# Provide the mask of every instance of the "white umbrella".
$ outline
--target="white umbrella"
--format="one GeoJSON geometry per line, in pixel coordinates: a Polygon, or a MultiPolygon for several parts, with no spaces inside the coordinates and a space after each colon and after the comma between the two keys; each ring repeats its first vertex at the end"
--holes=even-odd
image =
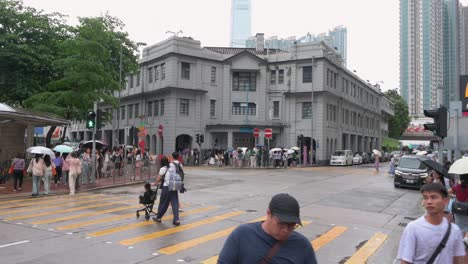
{"type": "Polygon", "coordinates": [[[270,153],[280,151],[282,151],[282,149],[280,148],[274,148],[270,150],[270,153]]]}
{"type": "Polygon", "coordinates": [[[288,151],[287,149],[287,154],[292,154],[296,151],[293,149],[289,149],[288,151]]]}
{"type": "Polygon", "coordinates": [[[427,154],[429,152],[425,151],[420,151],[415,154],[418,156],[423,156],[427,154]]]}
{"type": "Polygon", "coordinates": [[[457,174],[461,175],[464,174],[468,174],[468,157],[463,157],[463,158],[456,160],[451,166],[448,172],[453,174],[457,174]]]}
{"type": "Polygon", "coordinates": [[[69,146],[65,145],[57,145],[53,150],[57,152],[64,153],[69,153],[73,152],[73,148],[69,146]]]}
{"type": "Polygon", "coordinates": [[[382,156],[382,154],[379,150],[375,149],[373,149],[373,153],[377,156],[382,156]]]}
{"type": "Polygon", "coordinates": [[[55,153],[50,149],[45,147],[39,146],[35,146],[28,148],[26,151],[32,154],[44,154],[48,155],[52,158],[55,157],[55,153]]]}
{"type": "Polygon", "coordinates": [[[296,146],[291,148],[293,150],[300,151],[300,148],[296,146]]]}

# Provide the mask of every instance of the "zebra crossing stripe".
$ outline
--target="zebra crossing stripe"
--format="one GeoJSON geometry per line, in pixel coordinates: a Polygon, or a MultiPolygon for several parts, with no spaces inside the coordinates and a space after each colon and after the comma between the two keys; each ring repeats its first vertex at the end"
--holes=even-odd
{"type": "MultiPolygon", "coordinates": [[[[4,201],[0,201],[0,204],[7,204],[20,202],[27,201],[47,201],[54,198],[59,199],[64,199],[75,198],[68,195],[59,195],[55,196],[51,196],[35,197],[31,197],[22,199],[8,200],[4,201]]],[[[78,194],[74,196],[77,197],[81,197],[90,195],[88,194],[78,194]]]]}
{"type": "MultiPolygon", "coordinates": [[[[2,209],[15,208],[29,206],[43,204],[49,204],[55,202],[64,202],[64,200],[71,200],[71,198],[77,198],[79,197],[67,196],[65,197],[59,196],[55,197],[51,197],[50,199],[37,201],[34,198],[33,200],[29,199],[32,202],[25,202],[17,203],[1,206],[0,205],[0,210],[2,209]],[[64,199],[64,198],[68,198],[69,199],[64,199]]],[[[101,194],[94,194],[92,195],[80,196],[79,199],[100,197],[101,196],[105,196],[101,194]]]]}
{"type": "Polygon", "coordinates": [[[95,208],[108,206],[111,205],[123,203],[122,201],[118,201],[114,202],[111,202],[107,203],[90,205],[84,206],[65,209],[38,213],[18,216],[4,219],[9,221],[23,219],[52,215],[62,213],[66,213],[78,211],[82,210],[95,208]]]}
{"type": "MultiPolygon", "coordinates": [[[[87,236],[93,237],[97,237],[111,234],[119,232],[133,229],[139,227],[150,225],[155,225],[154,221],[143,221],[145,222],[140,222],[129,224],[124,226],[120,226],[103,230],[98,231],[87,234],[87,236]]],[[[201,208],[191,210],[186,212],[180,213],[179,216],[186,216],[195,214],[211,210],[212,210],[218,207],[215,206],[211,206],[207,207],[201,208]]],[[[173,218],[173,216],[172,215],[168,215],[164,217],[163,216],[162,220],[169,220],[173,218]]],[[[135,216],[134,212],[131,216],[135,216]]]]}
{"type": "Polygon", "coordinates": [[[31,224],[35,225],[39,225],[44,224],[53,223],[70,220],[74,219],[87,217],[109,213],[127,210],[136,208],[139,206],[135,205],[131,205],[129,206],[125,206],[113,208],[105,210],[91,212],[79,214],[77,215],[64,216],[64,217],[48,219],[36,221],[31,223],[31,224]]]}
{"type": "MultiPolygon", "coordinates": [[[[216,264],[218,260],[219,255],[215,255],[201,262],[203,264],[216,264]]],[[[310,224],[312,222],[310,221],[302,221],[302,226],[299,226],[298,229],[305,226],[310,224]]],[[[264,217],[263,217],[256,219],[249,222],[255,222],[262,221],[266,218],[264,217]]],[[[170,254],[172,254],[178,252],[178,251],[173,252],[169,251],[173,249],[168,249],[170,250],[164,250],[171,253],[170,254]]],[[[231,232],[232,231],[238,226],[230,228],[231,232]]],[[[163,252],[161,248],[160,252],[162,253],[169,254],[167,253],[163,252]]],[[[228,234],[225,235],[229,235],[230,231],[228,234]]],[[[185,248],[183,249],[187,249],[189,248],[185,248]]],[[[228,230],[227,228],[226,231],[228,230]]],[[[221,230],[220,232],[222,232],[221,230]]],[[[169,246],[168,248],[170,248],[169,246]]]]}
{"type": "Polygon", "coordinates": [[[171,228],[156,232],[120,241],[119,244],[127,246],[131,245],[145,241],[173,234],[187,230],[204,225],[214,223],[220,221],[246,213],[245,211],[235,211],[221,215],[220,215],[199,221],[171,228]]]}
{"type": "Polygon", "coordinates": [[[362,247],[345,262],[345,264],[359,264],[366,263],[366,261],[384,242],[388,237],[389,236],[378,231],[372,238],[368,240],[366,244],[362,247]]]}
{"type": "Polygon", "coordinates": [[[76,201],[60,204],[49,205],[45,206],[41,206],[30,208],[22,208],[17,210],[13,210],[2,212],[0,212],[0,215],[2,215],[20,213],[46,209],[59,208],[65,206],[72,206],[82,204],[90,203],[100,201],[111,200],[116,198],[113,197],[103,198],[97,199],[86,200],[80,201],[76,201]]]}
{"type": "Polygon", "coordinates": [[[313,247],[315,251],[319,250],[319,249],[335,239],[344,233],[348,228],[343,226],[335,226],[324,234],[317,238],[312,241],[311,242],[313,247]]]}

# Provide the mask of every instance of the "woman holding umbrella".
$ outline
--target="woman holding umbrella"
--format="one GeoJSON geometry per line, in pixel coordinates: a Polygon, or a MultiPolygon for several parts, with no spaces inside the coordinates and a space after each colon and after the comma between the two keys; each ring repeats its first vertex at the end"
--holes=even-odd
{"type": "Polygon", "coordinates": [[[42,177],[44,176],[45,170],[45,164],[42,158],[42,154],[35,154],[35,157],[30,161],[28,169],[28,173],[32,173],[32,196],[34,197],[38,196],[42,177]]]}
{"type": "Polygon", "coordinates": [[[459,175],[460,181],[462,183],[453,186],[449,191],[450,194],[455,194],[456,198],[456,203],[455,201],[452,207],[452,212],[455,218],[455,222],[460,228],[464,233],[464,238],[465,246],[468,247],[468,158],[461,158],[454,163],[450,168],[448,172],[450,173],[459,175]]]}

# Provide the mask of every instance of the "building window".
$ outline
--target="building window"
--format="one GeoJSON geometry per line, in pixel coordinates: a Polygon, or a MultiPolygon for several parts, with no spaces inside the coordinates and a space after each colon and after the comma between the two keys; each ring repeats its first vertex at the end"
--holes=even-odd
{"type": "Polygon", "coordinates": [[[188,116],[189,110],[189,100],[187,99],[180,99],[180,115],[188,116]]]}
{"type": "Polygon", "coordinates": [[[212,117],[212,118],[216,116],[216,100],[210,100],[210,117],[212,117]]]}
{"type": "Polygon", "coordinates": [[[305,119],[309,119],[311,118],[312,110],[312,106],[311,102],[303,102],[302,105],[302,118],[305,119]]]}
{"type": "Polygon", "coordinates": [[[139,116],[139,104],[135,104],[135,118],[138,118],[139,116]]]}
{"type": "Polygon", "coordinates": [[[327,67],[327,76],[326,85],[329,86],[330,82],[330,71],[327,67]]]}
{"type": "Polygon", "coordinates": [[[136,85],[137,87],[140,86],[140,80],[141,82],[140,77],[141,79],[141,73],[139,72],[137,72],[136,79],[137,77],[136,81],[136,85]]]}
{"type": "Polygon", "coordinates": [[[154,101],[154,116],[159,116],[159,101],[154,101]]]}
{"type": "Polygon", "coordinates": [[[155,66],[154,68],[155,72],[155,81],[158,80],[159,80],[159,66],[155,66]]]}
{"type": "Polygon", "coordinates": [[[211,67],[211,84],[215,84],[216,82],[216,67],[211,67]]]}
{"type": "Polygon", "coordinates": [[[232,90],[235,91],[256,91],[256,73],[252,72],[234,72],[233,75],[233,86],[232,90]]]}
{"type": "Polygon", "coordinates": [[[272,85],[276,84],[276,70],[271,70],[270,73],[270,84],[274,84],[272,85]]]}
{"type": "Polygon", "coordinates": [[[312,66],[304,66],[303,69],[303,83],[311,83],[312,81],[312,66]]]}
{"type": "Polygon", "coordinates": [[[273,101],[273,118],[279,118],[280,106],[280,102],[278,101],[273,101]]]}
{"type": "Polygon", "coordinates": [[[160,101],[160,115],[163,116],[164,116],[165,104],[165,100],[163,99],[161,100],[160,101]]]}
{"type": "Polygon", "coordinates": [[[165,63],[164,63],[162,64],[161,65],[161,80],[165,80],[165,63]]]}
{"type": "Polygon", "coordinates": [[[153,112],[153,108],[151,107],[153,107],[152,102],[148,102],[147,107],[147,114],[150,118],[151,117],[153,112]]]}
{"type": "Polygon", "coordinates": [[[124,120],[126,115],[125,110],[125,106],[121,106],[121,120],[124,120]]]}
{"type": "Polygon", "coordinates": [[[133,117],[133,105],[128,105],[128,119],[132,119],[133,117]]]}
{"type": "Polygon", "coordinates": [[[283,84],[284,82],[284,69],[280,69],[278,72],[278,82],[279,84],[283,84]]]}
{"type": "Polygon", "coordinates": [[[256,115],[256,104],[254,103],[243,103],[235,102],[237,103],[232,103],[232,115],[256,115]]]}
{"type": "Polygon", "coordinates": [[[185,62],[182,62],[181,65],[181,79],[190,80],[190,64],[185,62]]]}
{"type": "Polygon", "coordinates": [[[151,83],[153,82],[153,68],[151,67],[149,68],[148,69],[148,82],[151,83]]]}
{"type": "Polygon", "coordinates": [[[129,88],[133,88],[134,86],[134,76],[132,73],[129,77],[129,88]]]}

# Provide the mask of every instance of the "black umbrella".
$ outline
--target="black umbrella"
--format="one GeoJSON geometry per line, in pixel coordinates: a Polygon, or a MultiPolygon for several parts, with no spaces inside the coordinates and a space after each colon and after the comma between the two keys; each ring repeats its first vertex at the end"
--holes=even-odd
{"type": "MultiPolygon", "coordinates": [[[[86,141],[81,144],[81,147],[84,148],[92,148],[93,141],[91,139],[90,141],[86,141]]],[[[101,149],[105,146],[106,146],[108,145],[102,142],[103,141],[96,140],[96,149],[101,149]]]]}
{"type": "Polygon", "coordinates": [[[443,166],[443,165],[435,161],[428,159],[421,159],[420,161],[425,165],[430,168],[436,171],[441,175],[449,179],[452,179],[451,174],[450,176],[448,172],[443,166]]]}

